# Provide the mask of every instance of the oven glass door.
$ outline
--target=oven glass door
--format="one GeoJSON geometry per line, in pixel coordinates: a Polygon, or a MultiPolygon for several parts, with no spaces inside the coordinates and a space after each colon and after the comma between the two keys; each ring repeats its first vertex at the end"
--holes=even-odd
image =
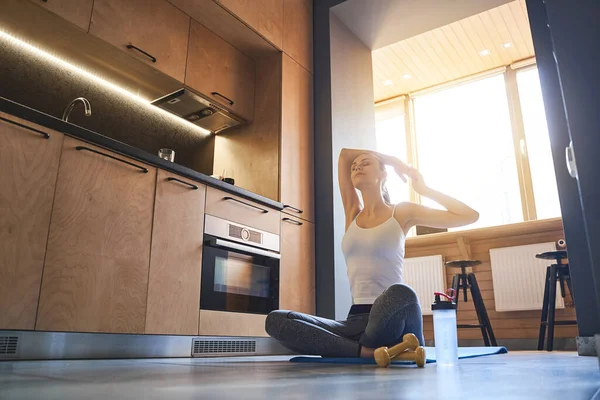
{"type": "Polygon", "coordinates": [[[279,307],[279,259],[227,247],[215,245],[213,241],[207,240],[204,245],[203,254],[200,309],[263,314],[267,314],[279,307]]]}

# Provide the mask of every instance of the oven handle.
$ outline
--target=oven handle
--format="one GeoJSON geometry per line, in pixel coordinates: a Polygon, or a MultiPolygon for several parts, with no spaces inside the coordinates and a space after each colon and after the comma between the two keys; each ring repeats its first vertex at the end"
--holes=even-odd
{"type": "Polygon", "coordinates": [[[270,251],[258,249],[253,247],[231,242],[220,239],[213,239],[210,243],[216,246],[242,251],[271,258],[277,259],[281,258],[280,254],[275,253],[270,251]]]}

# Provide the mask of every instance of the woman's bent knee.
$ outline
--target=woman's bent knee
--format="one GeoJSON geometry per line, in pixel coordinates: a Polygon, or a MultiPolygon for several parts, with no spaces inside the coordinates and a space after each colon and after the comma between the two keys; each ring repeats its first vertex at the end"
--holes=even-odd
{"type": "Polygon", "coordinates": [[[418,303],[418,298],[416,292],[409,286],[405,284],[395,284],[391,286],[386,290],[386,296],[392,297],[398,301],[405,304],[414,303],[418,303]]]}
{"type": "Polygon", "coordinates": [[[288,323],[288,317],[289,311],[283,310],[276,310],[269,313],[266,318],[265,325],[265,330],[267,334],[274,338],[279,338],[281,330],[284,324],[288,323]]]}

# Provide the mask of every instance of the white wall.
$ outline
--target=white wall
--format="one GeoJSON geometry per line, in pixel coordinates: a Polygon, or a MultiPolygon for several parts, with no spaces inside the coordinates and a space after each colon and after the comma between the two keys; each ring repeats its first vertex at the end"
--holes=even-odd
{"type": "Polygon", "coordinates": [[[375,124],[372,63],[371,51],[334,15],[330,13],[331,65],[331,95],[333,151],[334,199],[333,209],[334,215],[335,301],[335,319],[345,319],[352,303],[344,258],[341,249],[341,242],[345,227],[345,218],[337,178],[337,163],[340,151],[343,147],[356,148],[375,149],[375,124]]]}
{"type": "Polygon", "coordinates": [[[513,0],[369,0],[348,0],[332,8],[336,16],[364,43],[372,50],[380,48],[468,17],[488,10],[509,2],[513,0]]]}

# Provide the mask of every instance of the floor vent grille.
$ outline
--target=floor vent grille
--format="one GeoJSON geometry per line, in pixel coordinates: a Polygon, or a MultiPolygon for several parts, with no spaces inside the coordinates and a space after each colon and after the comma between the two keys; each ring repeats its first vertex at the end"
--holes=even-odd
{"type": "Polygon", "coordinates": [[[13,358],[17,355],[19,340],[19,336],[0,336],[0,358],[13,358]]]}
{"type": "Polygon", "coordinates": [[[215,340],[193,339],[192,350],[192,355],[203,355],[232,354],[252,354],[256,352],[256,340],[215,340]]]}

